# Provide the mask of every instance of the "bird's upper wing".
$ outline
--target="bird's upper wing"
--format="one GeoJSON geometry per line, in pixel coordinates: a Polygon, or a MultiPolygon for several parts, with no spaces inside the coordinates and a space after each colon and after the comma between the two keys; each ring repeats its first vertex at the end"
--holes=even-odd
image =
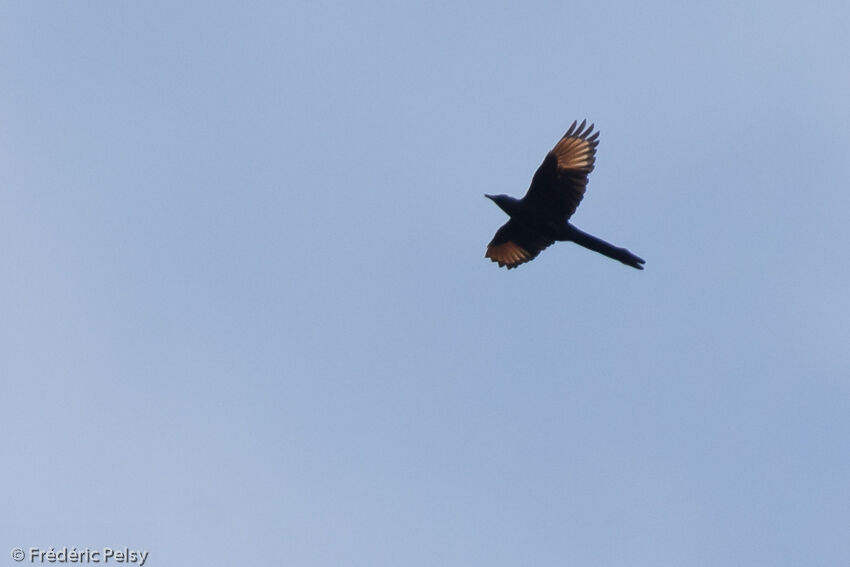
{"type": "Polygon", "coordinates": [[[543,237],[525,228],[514,220],[510,220],[500,227],[489,244],[485,256],[498,263],[500,267],[514,268],[533,259],[544,249],[554,242],[543,237]]]}
{"type": "Polygon", "coordinates": [[[588,179],[588,175],[594,168],[596,150],[599,132],[592,133],[594,125],[585,128],[586,120],[579,125],[575,121],[562,138],[548,154],[534,175],[529,189],[523,200],[528,205],[558,220],[566,220],[573,214],[583,197],[588,179]]]}

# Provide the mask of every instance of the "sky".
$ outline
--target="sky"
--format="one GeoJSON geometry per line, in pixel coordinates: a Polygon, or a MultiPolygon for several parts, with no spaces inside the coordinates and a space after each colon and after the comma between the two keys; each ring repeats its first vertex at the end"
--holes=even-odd
{"type": "Polygon", "coordinates": [[[146,550],[146,565],[442,566],[589,565],[597,566],[846,565],[850,562],[850,81],[850,7],[844,2],[345,2],[4,2],[0,7],[0,436],[0,549],[10,566],[14,550],[42,549],[146,550]],[[642,273],[567,242],[554,245],[532,262],[509,272],[484,259],[485,246],[506,217],[484,193],[523,195],[535,169],[573,120],[586,118],[601,131],[596,166],[573,224],[647,259],[642,273]]]}

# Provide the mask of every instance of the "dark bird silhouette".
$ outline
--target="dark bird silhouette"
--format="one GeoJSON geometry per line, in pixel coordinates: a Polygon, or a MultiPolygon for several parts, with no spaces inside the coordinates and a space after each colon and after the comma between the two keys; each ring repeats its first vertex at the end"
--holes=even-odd
{"type": "Polygon", "coordinates": [[[583,198],[588,180],[588,175],[594,167],[599,132],[592,134],[593,124],[585,129],[586,120],[577,126],[577,120],[548,154],[534,175],[527,193],[521,200],[505,195],[485,195],[498,205],[510,218],[495,234],[488,246],[485,256],[502,267],[513,268],[532,260],[543,250],[556,241],[570,241],[619,261],[637,269],[643,269],[644,261],[624,248],[620,248],[582,231],[567,222],[583,198]]]}

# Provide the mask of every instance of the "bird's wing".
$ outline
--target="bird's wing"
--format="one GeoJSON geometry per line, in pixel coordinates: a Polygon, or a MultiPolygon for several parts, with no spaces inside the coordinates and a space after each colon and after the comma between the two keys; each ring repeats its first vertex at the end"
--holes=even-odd
{"type": "Polygon", "coordinates": [[[599,133],[592,133],[594,125],[585,128],[586,120],[579,125],[575,121],[562,138],[548,154],[534,175],[529,189],[523,200],[529,206],[546,214],[557,220],[566,220],[574,213],[584,195],[589,173],[593,170],[599,133]]]}
{"type": "Polygon", "coordinates": [[[499,228],[492,240],[488,245],[485,257],[490,259],[501,267],[514,268],[526,262],[533,260],[542,250],[551,245],[553,241],[544,238],[510,219],[506,224],[499,228]]]}

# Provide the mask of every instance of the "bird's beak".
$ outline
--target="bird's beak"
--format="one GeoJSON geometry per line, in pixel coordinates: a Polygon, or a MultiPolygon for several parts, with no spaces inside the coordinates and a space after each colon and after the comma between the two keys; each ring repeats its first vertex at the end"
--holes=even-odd
{"type": "Polygon", "coordinates": [[[485,194],[485,197],[491,200],[494,200],[494,196],[492,195],[485,194]]]}

